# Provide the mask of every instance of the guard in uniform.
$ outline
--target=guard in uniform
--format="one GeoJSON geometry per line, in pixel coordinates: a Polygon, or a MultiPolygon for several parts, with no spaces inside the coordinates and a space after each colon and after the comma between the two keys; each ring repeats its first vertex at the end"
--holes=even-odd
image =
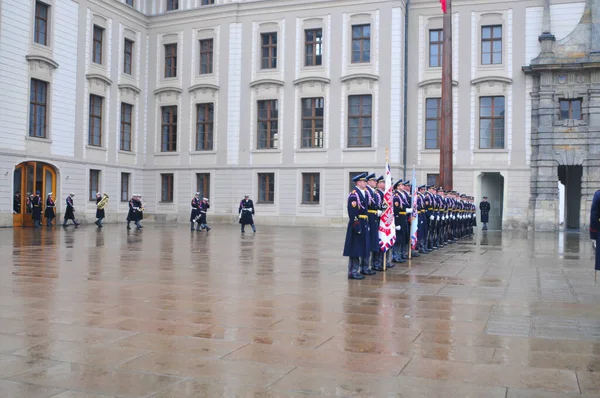
{"type": "Polygon", "coordinates": [[[80,224],[76,222],[74,214],[75,213],[73,196],[74,197],[74,193],[70,193],[68,197],[66,199],[66,209],[63,222],[63,227],[67,227],[68,220],[72,220],[75,225],[76,228],[80,224]]]}
{"type": "Polygon", "coordinates": [[[47,197],[46,203],[46,207],[44,213],[47,222],[47,226],[52,226],[53,220],[55,217],[55,213],[54,209],[55,207],[55,203],[52,197],[53,192],[50,192],[47,197]]]}
{"type": "Polygon", "coordinates": [[[134,194],[129,202],[129,210],[127,218],[127,230],[131,229],[130,222],[134,222],[139,231],[142,227],[140,223],[141,207],[142,205],[140,200],[139,202],[139,196],[134,194]]]}
{"type": "MultiPolygon", "coordinates": [[[[385,178],[382,174],[377,180],[377,188],[376,192],[380,199],[380,206],[381,214],[387,209],[387,205],[385,201],[385,178]]],[[[392,268],[395,266],[392,262],[392,250],[388,249],[389,253],[385,254],[387,252],[381,250],[381,246],[379,246],[380,250],[378,256],[378,264],[382,268],[384,257],[386,262],[386,266],[383,270],[388,268],[392,268]]],[[[379,236],[379,223],[378,225],[378,238],[379,236]]]]}
{"type": "Polygon", "coordinates": [[[408,259],[409,250],[411,253],[411,258],[419,257],[420,255],[417,250],[412,250],[412,238],[411,233],[412,227],[412,223],[418,221],[414,221],[412,217],[413,211],[417,213],[417,209],[413,208],[412,186],[409,180],[404,183],[404,194],[407,205],[406,211],[407,221],[406,245],[406,249],[403,255],[404,259],[408,259]]]}
{"type": "Polygon", "coordinates": [[[436,226],[435,205],[436,207],[435,194],[435,189],[433,185],[429,185],[426,187],[425,200],[426,212],[427,234],[426,249],[429,251],[434,251],[434,245],[436,226]]]}
{"type": "Polygon", "coordinates": [[[419,253],[423,254],[427,254],[430,252],[427,248],[427,224],[428,220],[426,220],[426,199],[425,197],[426,185],[418,186],[417,206],[417,210],[419,214],[418,223],[418,239],[417,244],[419,253]]]}
{"type": "Polygon", "coordinates": [[[370,243],[369,241],[370,252],[365,258],[364,256],[361,266],[361,273],[364,275],[372,275],[376,273],[375,271],[383,271],[383,268],[377,264],[377,260],[379,252],[379,236],[378,232],[379,226],[379,217],[381,213],[380,208],[379,198],[376,192],[377,179],[374,173],[367,176],[367,182],[366,191],[368,203],[368,211],[369,231],[370,243]]]}
{"type": "Polygon", "coordinates": [[[20,214],[21,212],[21,200],[20,191],[16,191],[13,201],[13,212],[17,214],[20,214]]]}
{"type": "Polygon", "coordinates": [[[245,195],[243,200],[240,203],[238,211],[239,215],[239,222],[241,225],[241,232],[244,233],[245,225],[251,225],[252,229],[255,234],[256,228],[254,222],[254,216],[255,212],[253,202],[249,197],[249,195],[245,195]]]}
{"type": "Polygon", "coordinates": [[[590,237],[595,243],[595,271],[600,270],[600,236],[599,232],[600,226],[600,190],[595,192],[592,202],[589,227],[590,237]]]}
{"type": "Polygon", "coordinates": [[[392,249],[392,262],[403,263],[407,261],[401,256],[404,250],[406,238],[405,237],[408,227],[407,228],[406,206],[404,200],[404,196],[400,191],[403,180],[399,179],[393,186],[394,191],[393,198],[393,208],[396,232],[396,240],[392,249]]]}
{"type": "MultiPolygon", "coordinates": [[[[200,201],[199,198],[199,192],[196,192],[195,196],[194,197],[191,201],[191,206],[192,208],[190,217],[191,231],[194,231],[194,224],[198,221],[200,213],[199,212],[200,201]]],[[[199,221],[196,230],[200,231],[200,224],[199,221]]]]}
{"type": "MultiPolygon", "coordinates": [[[[95,223],[99,228],[103,228],[102,221],[105,217],[105,208],[101,209],[97,208],[96,211],[96,217],[97,219],[95,223]]],[[[96,197],[96,204],[100,203],[101,199],[102,201],[102,196],[100,192],[97,192],[96,197]]]]}
{"type": "Polygon", "coordinates": [[[209,199],[205,197],[204,197],[200,203],[199,206],[199,211],[200,217],[198,221],[201,230],[206,229],[207,233],[211,230],[211,228],[207,223],[207,212],[210,207],[209,199]]]}
{"type": "Polygon", "coordinates": [[[490,204],[487,200],[487,196],[484,196],[482,201],[479,206],[481,217],[481,222],[483,225],[482,230],[486,230],[488,229],[487,224],[489,221],[489,213],[491,209],[491,205],[490,204]]]}
{"type": "MultiPolygon", "coordinates": [[[[349,218],[347,229],[343,255],[349,257],[348,270],[348,279],[362,279],[366,278],[360,273],[360,259],[368,257],[370,249],[370,244],[368,217],[368,200],[366,192],[366,180],[367,174],[363,173],[354,177],[353,181],[356,185],[347,198],[347,210],[349,218]]],[[[375,273],[371,271],[371,274],[375,273]]]]}
{"type": "Polygon", "coordinates": [[[42,210],[42,200],[40,196],[40,191],[36,191],[36,193],[33,197],[31,201],[32,209],[32,216],[34,223],[35,228],[40,228],[41,226],[42,210]]]}

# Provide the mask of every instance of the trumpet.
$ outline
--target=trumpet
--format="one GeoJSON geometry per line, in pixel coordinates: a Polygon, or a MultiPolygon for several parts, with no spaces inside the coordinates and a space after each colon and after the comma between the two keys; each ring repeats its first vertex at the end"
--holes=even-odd
{"type": "Polygon", "coordinates": [[[106,194],[104,194],[104,195],[100,202],[97,203],[97,208],[100,210],[104,209],[104,208],[107,204],[109,200],[109,196],[106,194]]]}

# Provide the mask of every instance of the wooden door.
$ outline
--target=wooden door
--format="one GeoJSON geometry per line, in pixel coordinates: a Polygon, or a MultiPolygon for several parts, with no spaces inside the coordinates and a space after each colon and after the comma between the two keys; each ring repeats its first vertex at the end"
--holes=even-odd
{"type": "Polygon", "coordinates": [[[24,190],[25,184],[25,168],[26,164],[21,164],[17,166],[16,165],[13,180],[13,227],[21,227],[23,224],[24,215],[25,211],[25,194],[24,190]]]}
{"type": "MultiPolygon", "coordinates": [[[[42,168],[42,190],[41,196],[43,204],[44,211],[46,207],[46,202],[49,193],[51,193],[56,205],[57,200],[56,183],[56,173],[53,167],[48,165],[44,164],[42,168]]],[[[58,206],[55,207],[55,213],[59,212],[58,211],[58,206]]],[[[55,214],[57,217],[58,219],[58,214],[55,214]]]]}

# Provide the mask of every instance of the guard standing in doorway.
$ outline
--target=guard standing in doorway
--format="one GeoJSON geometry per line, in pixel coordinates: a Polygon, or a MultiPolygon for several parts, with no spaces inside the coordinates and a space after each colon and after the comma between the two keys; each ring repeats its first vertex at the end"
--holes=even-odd
{"type": "Polygon", "coordinates": [[[590,237],[595,243],[595,271],[600,270],[600,255],[599,250],[600,244],[599,239],[600,235],[598,232],[600,228],[600,190],[597,190],[594,195],[591,208],[590,221],[590,225],[589,229],[590,233],[590,237]]]}
{"type": "Polygon", "coordinates": [[[481,215],[481,221],[483,225],[482,230],[487,230],[487,224],[489,221],[489,213],[491,209],[490,203],[487,200],[487,196],[484,196],[482,201],[479,206],[481,215]]]}
{"type": "Polygon", "coordinates": [[[46,206],[44,214],[47,221],[47,226],[52,226],[53,219],[55,218],[55,211],[54,213],[55,204],[54,200],[52,197],[53,192],[50,192],[47,197],[46,204],[46,206]]]}
{"type": "Polygon", "coordinates": [[[41,226],[42,208],[42,200],[39,195],[40,195],[40,191],[36,191],[36,193],[34,197],[33,197],[31,201],[32,209],[32,216],[34,223],[35,228],[40,228],[41,226]]]}

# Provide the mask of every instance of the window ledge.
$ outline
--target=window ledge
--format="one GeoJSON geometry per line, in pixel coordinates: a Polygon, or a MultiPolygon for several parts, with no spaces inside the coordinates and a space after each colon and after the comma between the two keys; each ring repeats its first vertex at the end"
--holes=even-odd
{"type": "Polygon", "coordinates": [[[301,67],[301,70],[310,71],[324,71],[326,70],[323,64],[321,65],[312,65],[308,66],[304,65],[301,67]]]}
{"type": "Polygon", "coordinates": [[[43,143],[52,144],[52,140],[47,138],[35,137],[33,137],[28,135],[24,138],[26,138],[26,140],[30,140],[30,141],[43,143]]]}
{"type": "Polygon", "coordinates": [[[279,154],[282,152],[281,149],[254,149],[249,152],[253,154],[256,153],[264,153],[279,154]]]}
{"type": "Polygon", "coordinates": [[[262,206],[275,208],[276,207],[274,202],[256,202],[256,204],[262,206]]]}
{"type": "Polygon", "coordinates": [[[98,151],[102,151],[106,152],[108,150],[104,147],[100,146],[95,146],[87,144],[85,147],[87,148],[85,149],[89,149],[98,151]]]}
{"type": "Polygon", "coordinates": [[[299,148],[295,150],[298,153],[305,153],[322,152],[326,152],[329,150],[325,148],[299,148]]]}
{"type": "Polygon", "coordinates": [[[318,203],[300,203],[300,208],[308,208],[312,209],[322,207],[321,203],[320,202],[318,203]]]}
{"type": "Polygon", "coordinates": [[[377,150],[376,148],[370,147],[358,147],[354,148],[346,148],[342,149],[342,152],[373,152],[377,150]]]}
{"type": "Polygon", "coordinates": [[[440,153],[440,149],[422,149],[421,152],[423,154],[438,154],[440,153]]]}
{"type": "Polygon", "coordinates": [[[218,152],[215,150],[201,150],[199,151],[190,151],[189,154],[192,155],[214,155],[218,152]]]}
{"type": "Polygon", "coordinates": [[[489,153],[493,154],[496,153],[504,153],[508,154],[508,149],[475,149],[474,148],[473,153],[484,153],[482,154],[489,153]]]}
{"type": "Polygon", "coordinates": [[[157,156],[178,156],[179,154],[179,152],[175,151],[173,152],[155,152],[154,155],[157,156]]]}
{"type": "Polygon", "coordinates": [[[132,151],[120,150],[119,149],[118,153],[121,154],[134,156],[135,154],[136,153],[132,151]]]}
{"type": "Polygon", "coordinates": [[[479,70],[505,70],[506,68],[505,64],[501,64],[485,65],[481,65],[481,63],[478,67],[479,70]]]}

